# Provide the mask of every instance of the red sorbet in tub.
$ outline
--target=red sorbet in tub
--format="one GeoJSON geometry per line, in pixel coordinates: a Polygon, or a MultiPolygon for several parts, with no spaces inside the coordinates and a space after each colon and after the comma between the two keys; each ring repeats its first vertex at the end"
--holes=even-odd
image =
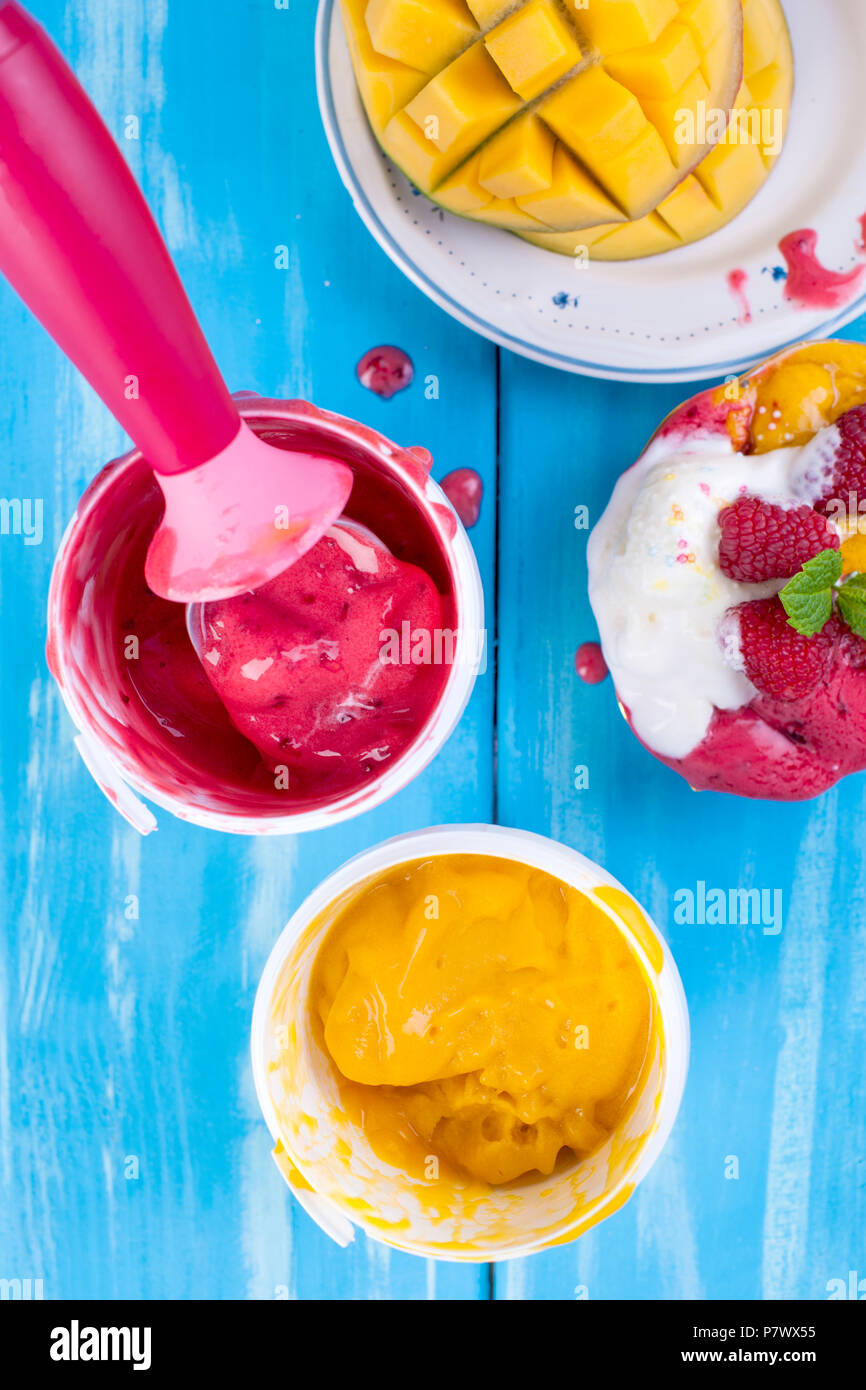
{"type": "Polygon", "coordinates": [[[201,632],[196,644],[208,679],[236,728],[253,744],[271,771],[285,770],[291,787],[300,795],[314,795],[362,784],[407,747],[431,713],[441,691],[442,671],[432,662],[436,636],[443,628],[443,602],[431,579],[419,567],[396,559],[372,534],[350,524],[336,524],[302,559],[254,593],[207,605],[198,613],[201,632]],[[409,656],[414,648],[419,661],[402,660],[402,634],[410,634],[409,656]]]}
{"type": "Polygon", "coordinates": [[[636,465],[623,476],[589,543],[590,595],[606,659],[627,721],[648,750],[683,776],[692,787],[779,801],[817,796],[846,774],[866,769],[866,577],[866,457],[866,347],[836,342],[799,347],[772,359],[742,380],[694,398],[668,418],[636,465]]]}
{"type": "Polygon", "coordinates": [[[242,413],[269,442],[291,449],[315,446],[351,465],[354,482],[345,516],[302,560],[255,593],[190,611],[204,621],[198,656],[188,633],[186,608],[152,594],[144,578],[144,560],[162,511],[161,494],[148,467],[137,453],[108,466],[87,490],[56,566],[50,605],[48,658],[75,719],[145,792],[229,817],[282,817],[367,792],[431,726],[455,667],[426,657],[460,629],[459,582],[452,556],[453,512],[424,497],[430,456],[421,450],[400,450],[373,431],[300,402],[274,402],[246,396],[240,401],[242,413]],[[408,661],[393,634],[430,637],[412,648],[422,656],[408,661]]]}

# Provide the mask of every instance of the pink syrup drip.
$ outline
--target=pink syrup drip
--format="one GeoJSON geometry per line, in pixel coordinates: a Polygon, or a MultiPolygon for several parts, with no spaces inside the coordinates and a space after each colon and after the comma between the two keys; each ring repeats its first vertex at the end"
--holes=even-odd
{"type": "Polygon", "coordinates": [[[847,272],[832,271],[818,261],[816,253],[818,237],[814,230],[805,229],[789,233],[778,245],[787,264],[788,274],[785,290],[786,299],[804,308],[839,308],[849,302],[866,273],[866,266],[858,266],[847,272]]]}
{"type": "Polygon", "coordinates": [[[575,659],[575,668],[580,679],[586,683],[593,685],[601,683],[608,675],[609,671],[600,646],[598,642],[589,641],[584,643],[578,648],[575,659]]]}
{"type": "Polygon", "coordinates": [[[752,321],[752,313],[747,293],[748,277],[747,272],[742,269],[733,269],[727,276],[728,287],[738,307],[738,317],[737,321],[740,326],[748,326],[752,321]]]}
{"type": "Polygon", "coordinates": [[[456,511],[464,527],[470,529],[478,522],[483,498],[483,481],[475,470],[468,468],[460,468],[449,473],[442,481],[440,485],[456,511]]]}
{"type": "Polygon", "coordinates": [[[383,399],[389,399],[410,385],[414,377],[414,367],[411,359],[405,351],[392,345],[384,345],[369,349],[358,362],[356,370],[358,378],[362,385],[383,399]]]}

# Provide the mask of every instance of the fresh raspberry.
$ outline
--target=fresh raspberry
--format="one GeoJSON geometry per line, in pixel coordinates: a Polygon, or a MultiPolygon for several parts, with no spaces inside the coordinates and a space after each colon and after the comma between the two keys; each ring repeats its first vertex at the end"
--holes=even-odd
{"type": "Polygon", "coordinates": [[[866,404],[849,409],[835,423],[841,437],[835,456],[832,477],[823,489],[822,500],[816,504],[820,511],[827,513],[831,512],[830,502],[841,503],[848,507],[850,492],[862,499],[866,497],[866,404]]]}
{"type": "Polygon", "coordinates": [[[806,562],[825,549],[839,549],[839,536],[824,517],[807,505],[788,508],[765,502],[754,496],[743,496],[720,512],[718,519],[722,534],[719,551],[721,569],[731,579],[747,583],[761,583],[769,580],[794,577],[806,562]]]}
{"type": "Polygon", "coordinates": [[[777,699],[792,700],[806,696],[819,686],[825,678],[834,643],[834,633],[829,623],[823,632],[806,638],[789,625],[785,611],[779,598],[754,601],[740,605],[734,610],[739,619],[739,645],[745,672],[759,692],[777,699]]]}

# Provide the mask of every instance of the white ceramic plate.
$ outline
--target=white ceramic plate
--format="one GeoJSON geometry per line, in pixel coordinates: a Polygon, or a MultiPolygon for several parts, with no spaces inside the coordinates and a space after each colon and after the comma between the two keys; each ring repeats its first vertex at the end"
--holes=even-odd
{"type": "Polygon", "coordinates": [[[834,333],[866,310],[866,273],[833,308],[806,307],[787,298],[779,241],[791,232],[808,228],[818,232],[818,259],[837,272],[866,265],[861,219],[866,212],[866,152],[861,113],[866,71],[866,0],[784,0],[795,51],[796,90],[785,151],[768,181],[751,205],[725,229],[692,246],[645,260],[578,267],[570,258],[533,247],[510,234],[443,212],[413,188],[383,155],[369,127],[355,84],[337,0],[320,0],[316,42],[319,103],[334,158],[361,218],[390,257],[431,299],[464,324],[505,347],[552,366],[599,377],[651,381],[684,381],[733,373],[798,340],[834,333]],[[731,292],[729,275],[743,271],[750,321],[745,323],[742,298],[731,292]]]}

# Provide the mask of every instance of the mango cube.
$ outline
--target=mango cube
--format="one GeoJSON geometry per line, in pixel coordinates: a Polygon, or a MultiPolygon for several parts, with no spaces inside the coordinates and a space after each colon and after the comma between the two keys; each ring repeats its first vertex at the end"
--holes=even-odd
{"type": "Polygon", "coordinates": [[[778,50],[781,31],[784,27],[784,18],[777,7],[768,0],[744,0],[744,65],[746,71],[756,73],[775,60],[778,50]]]}
{"type": "Polygon", "coordinates": [[[616,54],[625,50],[654,42],[670,22],[678,17],[678,7],[674,0],[603,0],[602,4],[594,0],[565,0],[575,14],[575,19],[596,49],[608,55],[616,54]]]}
{"type": "Polygon", "coordinates": [[[483,30],[490,28],[513,7],[514,0],[467,0],[467,4],[479,27],[483,30]]]}
{"type": "Polygon", "coordinates": [[[368,0],[365,16],[367,30],[374,49],[380,54],[427,73],[436,73],[478,35],[478,30],[470,12],[462,0],[368,0]]]}
{"type": "Polygon", "coordinates": [[[481,183],[478,176],[481,157],[477,155],[462,164],[451,174],[442,181],[437,190],[437,200],[447,209],[459,214],[468,216],[489,205],[493,200],[493,196],[481,183]]]}
{"type": "Polygon", "coordinates": [[[515,232],[544,230],[543,224],[521,209],[514,199],[509,197],[494,197],[480,181],[478,176],[481,157],[476,155],[462,165],[442,182],[437,192],[437,199],[450,211],[479,220],[485,221],[515,232]]]}
{"type": "Polygon", "coordinates": [[[718,145],[706,158],[696,171],[695,176],[718,208],[722,209],[736,201],[744,184],[751,183],[755,189],[763,182],[766,172],[759,144],[747,143],[718,145]]]}
{"type": "Polygon", "coordinates": [[[680,8],[679,21],[688,26],[700,47],[705,48],[717,39],[724,26],[725,17],[721,8],[717,5],[716,0],[680,0],[680,8]]]}
{"type": "Polygon", "coordinates": [[[674,23],[667,27],[655,42],[645,47],[626,52],[606,60],[604,66],[607,73],[639,97],[659,98],[676,97],[700,67],[701,55],[690,30],[685,25],[674,23]]]}
{"type": "Polygon", "coordinates": [[[521,207],[553,230],[587,227],[603,222],[616,222],[625,220],[625,215],[607,196],[559,141],[554,152],[552,178],[549,188],[541,192],[522,196],[518,200],[521,207]]]}
{"type": "Polygon", "coordinates": [[[406,113],[441,151],[453,155],[452,166],[478,145],[520,108],[519,101],[482,45],[477,43],[428,83],[406,107],[406,113]]]}
{"type": "Polygon", "coordinates": [[[715,230],[718,224],[718,208],[704,189],[696,176],[692,173],[659,206],[657,212],[684,243],[697,239],[715,230]]]}
{"type": "Polygon", "coordinates": [[[365,25],[362,21],[368,0],[343,0],[344,6],[355,22],[347,26],[347,38],[361,96],[375,132],[380,133],[391,117],[407,103],[425,85],[426,76],[418,70],[379,54],[374,49],[365,25]]]}
{"type": "Polygon", "coordinates": [[[541,115],[585,166],[612,199],[632,217],[639,216],[652,208],[676,181],[674,167],[658,132],[648,121],[637,99],[624,87],[612,79],[599,65],[581,73],[544,101],[539,109],[541,115]]]}
{"type": "Polygon", "coordinates": [[[481,149],[479,179],[483,186],[497,198],[507,199],[548,190],[552,181],[555,139],[552,133],[536,116],[528,115],[508,124],[481,149]]]}
{"type": "Polygon", "coordinates": [[[708,103],[709,89],[699,69],[691,77],[675,101],[668,98],[643,98],[642,105],[645,113],[659,133],[672,160],[677,167],[692,166],[694,143],[689,137],[691,133],[683,121],[683,112],[693,110],[700,101],[708,103]]]}
{"type": "Polygon", "coordinates": [[[453,167],[456,160],[449,160],[423,132],[404,110],[397,113],[386,126],[383,135],[383,141],[388,151],[389,156],[413,184],[421,190],[433,189],[453,167]]]}
{"type": "Polygon", "coordinates": [[[514,91],[525,101],[531,101],[550,87],[581,61],[581,50],[577,39],[552,0],[530,0],[526,5],[508,17],[484,38],[485,46],[514,91]]]}

